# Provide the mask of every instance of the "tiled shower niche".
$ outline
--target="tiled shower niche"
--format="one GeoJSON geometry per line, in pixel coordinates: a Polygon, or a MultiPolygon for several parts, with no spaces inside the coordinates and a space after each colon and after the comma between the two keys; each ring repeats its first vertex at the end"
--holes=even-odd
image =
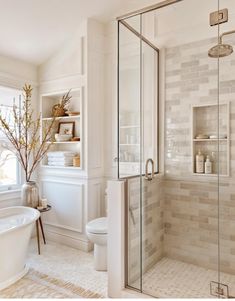
{"type": "Polygon", "coordinates": [[[230,135],[229,131],[230,125],[230,117],[229,103],[218,104],[220,105],[215,104],[195,106],[192,107],[192,170],[194,175],[212,176],[216,176],[218,173],[222,176],[229,176],[229,164],[230,142],[230,135]],[[208,155],[212,164],[212,174],[196,173],[196,156],[200,150],[203,155],[205,161],[207,156],[208,155]]]}

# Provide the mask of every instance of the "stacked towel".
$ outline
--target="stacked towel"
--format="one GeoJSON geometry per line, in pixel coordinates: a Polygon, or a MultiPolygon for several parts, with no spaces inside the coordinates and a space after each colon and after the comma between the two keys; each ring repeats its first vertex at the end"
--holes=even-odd
{"type": "Polygon", "coordinates": [[[77,155],[76,154],[75,152],[67,151],[57,151],[53,152],[49,152],[47,153],[48,159],[48,165],[51,166],[73,166],[73,157],[77,155]]]}

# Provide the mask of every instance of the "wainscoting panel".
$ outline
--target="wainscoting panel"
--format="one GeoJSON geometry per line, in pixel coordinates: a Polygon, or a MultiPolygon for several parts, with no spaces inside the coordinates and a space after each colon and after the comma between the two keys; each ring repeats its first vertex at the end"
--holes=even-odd
{"type": "Polygon", "coordinates": [[[74,184],[62,182],[46,181],[42,181],[42,196],[48,199],[48,203],[52,206],[52,210],[46,213],[43,213],[43,222],[49,225],[77,232],[82,233],[83,229],[83,194],[84,184],[74,184]]]}

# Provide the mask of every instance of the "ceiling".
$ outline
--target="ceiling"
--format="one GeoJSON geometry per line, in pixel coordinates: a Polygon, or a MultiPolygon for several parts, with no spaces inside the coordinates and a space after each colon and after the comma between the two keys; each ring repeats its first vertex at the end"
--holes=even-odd
{"type": "Polygon", "coordinates": [[[105,22],[131,9],[142,7],[146,5],[159,2],[151,0],[0,0],[0,55],[11,57],[39,65],[46,60],[67,40],[74,34],[83,20],[89,17],[105,22]]]}
{"type": "MultiPolygon", "coordinates": [[[[139,8],[154,4],[163,0],[0,0],[0,55],[19,59],[31,63],[35,65],[39,65],[48,59],[62,45],[76,33],[82,21],[87,18],[94,18],[102,22],[107,22],[114,19],[118,16],[139,8]]],[[[157,24],[155,39],[157,35],[158,46],[188,42],[187,39],[201,39],[205,38],[209,35],[216,35],[216,28],[210,28],[208,21],[209,13],[217,8],[217,0],[184,0],[178,4],[167,7],[156,12],[157,24]]],[[[223,30],[229,30],[235,28],[235,0],[220,0],[220,8],[229,7],[230,22],[223,26],[223,30]]]]}

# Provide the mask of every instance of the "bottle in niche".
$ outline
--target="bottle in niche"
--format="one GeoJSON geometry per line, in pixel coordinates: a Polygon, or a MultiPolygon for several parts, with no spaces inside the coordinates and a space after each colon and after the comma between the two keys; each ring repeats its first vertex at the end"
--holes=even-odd
{"type": "Polygon", "coordinates": [[[217,163],[216,152],[212,152],[211,155],[212,169],[214,174],[218,173],[217,172],[217,168],[218,170],[217,165],[217,163]]]}
{"type": "Polygon", "coordinates": [[[211,163],[210,158],[208,154],[206,159],[205,166],[205,174],[211,174],[212,172],[212,161],[211,163]]]}
{"type": "Polygon", "coordinates": [[[204,173],[204,156],[201,152],[201,150],[199,150],[197,155],[196,156],[196,173],[204,173]]]}

